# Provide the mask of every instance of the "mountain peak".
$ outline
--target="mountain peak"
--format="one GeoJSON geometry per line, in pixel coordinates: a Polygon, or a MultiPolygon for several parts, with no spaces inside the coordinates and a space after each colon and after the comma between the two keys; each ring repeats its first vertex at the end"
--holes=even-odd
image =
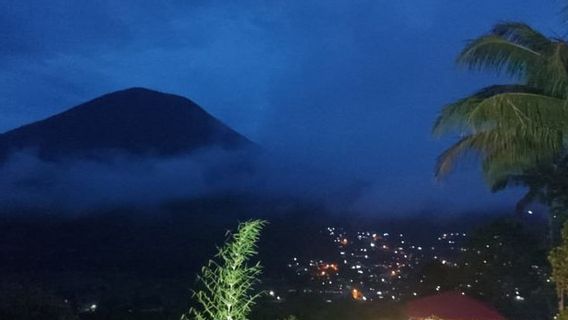
{"type": "Polygon", "coordinates": [[[145,97],[154,96],[172,96],[182,98],[188,100],[190,100],[186,98],[178,95],[166,93],[159,91],[143,87],[132,87],[124,89],[115,91],[103,95],[98,98],[106,97],[123,96],[147,96],[145,97]]]}
{"type": "Polygon", "coordinates": [[[0,156],[4,157],[14,151],[29,149],[36,151],[42,158],[55,159],[78,156],[94,156],[107,151],[149,155],[170,156],[185,153],[189,153],[201,148],[214,147],[232,149],[254,145],[249,140],[227,126],[204,110],[194,102],[181,96],[164,93],[145,88],[135,87],[106,94],[43,120],[23,126],[0,135],[0,156]]]}

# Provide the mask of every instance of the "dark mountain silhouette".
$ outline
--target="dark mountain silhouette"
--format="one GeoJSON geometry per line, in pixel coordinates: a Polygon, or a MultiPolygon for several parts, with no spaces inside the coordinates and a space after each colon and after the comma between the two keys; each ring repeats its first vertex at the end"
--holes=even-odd
{"type": "Polygon", "coordinates": [[[204,147],[219,147],[225,149],[236,149],[244,147],[254,147],[253,143],[209,114],[191,100],[177,95],[167,94],[142,88],[132,88],[104,95],[46,119],[23,126],[0,135],[0,158],[5,158],[12,152],[22,150],[32,150],[44,159],[52,160],[76,156],[99,157],[106,152],[123,152],[136,155],[170,156],[191,152],[204,147]]]}

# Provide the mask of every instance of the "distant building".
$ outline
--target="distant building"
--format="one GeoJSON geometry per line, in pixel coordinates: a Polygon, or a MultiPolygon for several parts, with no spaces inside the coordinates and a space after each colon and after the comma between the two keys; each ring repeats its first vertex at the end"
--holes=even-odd
{"type": "Polygon", "coordinates": [[[410,301],[406,306],[405,311],[406,315],[409,320],[506,320],[501,314],[493,308],[477,300],[457,292],[448,292],[444,293],[425,297],[410,301]]]}

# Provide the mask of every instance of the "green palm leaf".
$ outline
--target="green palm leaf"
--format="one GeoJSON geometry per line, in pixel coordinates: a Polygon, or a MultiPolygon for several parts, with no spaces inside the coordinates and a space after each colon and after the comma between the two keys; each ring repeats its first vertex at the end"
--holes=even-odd
{"type": "Polygon", "coordinates": [[[521,127],[525,130],[525,134],[530,130],[534,130],[535,135],[542,131],[544,126],[548,130],[562,130],[568,128],[568,111],[566,107],[566,101],[556,98],[540,94],[528,92],[505,92],[480,100],[468,114],[467,123],[474,131],[480,131],[485,130],[489,127],[508,128],[521,127]]]}
{"type": "Polygon", "coordinates": [[[470,120],[471,113],[474,112],[479,105],[486,100],[499,95],[509,93],[538,93],[539,91],[534,88],[522,85],[494,85],[483,89],[470,96],[448,105],[444,107],[435,122],[433,129],[433,134],[438,137],[455,131],[463,132],[467,132],[471,131],[470,120]]]}
{"type": "Polygon", "coordinates": [[[544,54],[552,44],[549,39],[526,25],[521,23],[504,23],[496,25],[491,32],[472,41],[471,40],[458,57],[458,63],[462,64],[474,69],[488,70],[500,72],[505,71],[510,75],[522,78],[527,76],[537,71],[539,66],[545,58],[544,54]]]}
{"type": "Polygon", "coordinates": [[[527,85],[539,88],[548,95],[563,97],[567,96],[568,76],[566,66],[568,59],[568,45],[562,39],[552,39],[545,36],[524,23],[508,22],[499,24],[492,29],[489,33],[474,40],[470,41],[458,57],[458,63],[473,69],[493,71],[499,73],[504,72],[522,81],[527,85]]]}
{"type": "Polygon", "coordinates": [[[558,132],[544,128],[526,130],[520,126],[516,128],[500,128],[479,132],[465,136],[441,154],[438,159],[435,172],[437,177],[443,177],[452,171],[458,161],[469,155],[477,155],[482,162],[483,173],[489,185],[494,186],[509,175],[519,174],[526,170],[543,162],[550,161],[562,150],[563,138],[558,132]]]}

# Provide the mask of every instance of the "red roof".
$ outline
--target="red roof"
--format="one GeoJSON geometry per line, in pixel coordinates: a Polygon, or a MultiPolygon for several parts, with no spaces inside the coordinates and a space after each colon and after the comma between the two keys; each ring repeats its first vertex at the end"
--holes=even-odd
{"type": "Polygon", "coordinates": [[[433,316],[445,320],[505,320],[505,318],[501,315],[496,310],[477,300],[456,292],[447,292],[410,301],[406,306],[406,314],[409,318],[420,319],[424,319],[433,316]]]}

